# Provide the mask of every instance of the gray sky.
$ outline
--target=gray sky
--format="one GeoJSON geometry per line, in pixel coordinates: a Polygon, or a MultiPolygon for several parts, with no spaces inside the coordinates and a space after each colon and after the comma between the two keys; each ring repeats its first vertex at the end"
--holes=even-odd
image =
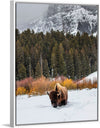
{"type": "Polygon", "coordinates": [[[16,19],[17,25],[16,23],[17,27],[19,26],[27,23],[30,22],[30,21],[40,17],[44,15],[43,14],[47,11],[48,5],[49,4],[37,4],[33,3],[35,4],[31,3],[16,3],[16,19]]]}

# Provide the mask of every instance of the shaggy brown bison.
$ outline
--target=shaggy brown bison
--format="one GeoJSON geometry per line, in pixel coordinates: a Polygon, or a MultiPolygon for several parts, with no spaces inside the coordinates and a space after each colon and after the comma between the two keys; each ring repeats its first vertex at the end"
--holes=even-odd
{"type": "Polygon", "coordinates": [[[68,97],[68,93],[67,88],[62,86],[58,83],[57,82],[54,88],[55,89],[49,92],[46,93],[48,94],[51,101],[52,106],[55,107],[65,105],[67,104],[68,97]]]}

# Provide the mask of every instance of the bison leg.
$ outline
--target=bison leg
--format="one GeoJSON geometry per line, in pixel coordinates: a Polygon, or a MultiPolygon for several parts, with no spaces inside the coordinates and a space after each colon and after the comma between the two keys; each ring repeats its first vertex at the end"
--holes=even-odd
{"type": "Polygon", "coordinates": [[[66,99],[65,101],[64,99],[61,103],[62,105],[66,105],[67,103],[66,99]]]}
{"type": "Polygon", "coordinates": [[[65,99],[65,104],[66,106],[67,102],[65,99]]]}

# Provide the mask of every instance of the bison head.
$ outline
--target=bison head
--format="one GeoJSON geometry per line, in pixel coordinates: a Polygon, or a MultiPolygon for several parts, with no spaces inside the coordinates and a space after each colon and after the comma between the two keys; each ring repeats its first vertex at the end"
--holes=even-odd
{"type": "Polygon", "coordinates": [[[50,91],[52,92],[47,92],[47,94],[48,94],[51,101],[52,106],[56,108],[57,106],[57,102],[60,97],[60,93],[57,91],[50,91]]]}

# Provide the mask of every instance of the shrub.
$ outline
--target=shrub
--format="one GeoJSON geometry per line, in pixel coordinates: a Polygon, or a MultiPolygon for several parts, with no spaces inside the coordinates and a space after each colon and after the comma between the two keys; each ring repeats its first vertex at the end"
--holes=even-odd
{"type": "Polygon", "coordinates": [[[28,92],[29,92],[32,85],[33,79],[32,77],[28,77],[30,78],[26,78],[22,80],[18,81],[16,81],[16,89],[20,87],[24,87],[27,91],[28,92]]]}
{"type": "Polygon", "coordinates": [[[40,94],[41,95],[46,93],[46,91],[50,90],[49,86],[50,84],[50,80],[45,78],[43,75],[42,77],[41,77],[37,79],[32,82],[32,87],[30,91],[33,93],[31,94],[40,94]]]}
{"type": "Polygon", "coordinates": [[[18,87],[16,91],[16,95],[19,95],[26,94],[26,89],[23,87],[18,87]]]}
{"type": "Polygon", "coordinates": [[[23,80],[19,81],[16,82],[17,87],[16,90],[16,95],[28,94],[29,96],[32,95],[41,95],[46,94],[47,91],[49,91],[53,90],[56,83],[60,83],[61,85],[65,87],[69,90],[74,89],[80,89],[89,88],[89,89],[93,88],[97,88],[97,81],[94,81],[92,84],[91,81],[84,81],[80,83],[81,82],[76,82],[71,79],[67,79],[69,78],[65,79],[64,77],[64,80],[60,79],[56,79],[52,81],[51,80],[46,78],[43,76],[39,78],[33,80],[33,78],[29,77],[31,78],[27,78],[23,80]]]}
{"type": "Polygon", "coordinates": [[[66,88],[70,90],[71,89],[77,89],[77,84],[75,82],[74,83],[72,79],[68,79],[67,77],[66,81],[65,79],[63,83],[62,81],[62,85],[66,87],[66,88]]]}

